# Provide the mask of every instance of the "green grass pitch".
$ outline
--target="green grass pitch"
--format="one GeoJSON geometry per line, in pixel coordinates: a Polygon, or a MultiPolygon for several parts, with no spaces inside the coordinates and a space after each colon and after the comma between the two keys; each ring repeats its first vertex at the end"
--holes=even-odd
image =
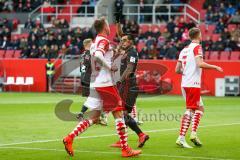
{"type": "MultiPolygon", "coordinates": [[[[97,125],[92,127],[85,133],[81,135],[82,139],[76,139],[74,143],[75,156],[70,159],[64,150],[62,142],[62,138],[75,127],[76,122],[67,122],[59,120],[55,115],[54,110],[56,104],[62,100],[66,99],[70,99],[74,101],[70,111],[74,112],[78,112],[85,99],[77,95],[37,93],[0,93],[0,160],[64,160],[68,159],[77,160],[118,160],[124,158],[121,158],[119,149],[107,147],[117,140],[117,136],[113,135],[115,131],[112,115],[109,118],[109,126],[105,127],[97,125]]],[[[202,148],[185,149],[177,147],[175,143],[178,134],[180,122],[172,119],[172,115],[178,116],[184,112],[184,102],[181,96],[168,96],[151,96],[139,97],[137,103],[138,110],[140,110],[140,118],[147,121],[140,127],[150,135],[150,139],[142,149],[143,153],[141,156],[130,159],[149,160],[174,160],[197,159],[202,160],[233,159],[240,159],[240,97],[227,97],[223,98],[209,97],[203,97],[205,105],[205,114],[201,122],[198,134],[203,144],[202,148]],[[170,116],[168,120],[159,119],[159,111],[163,114],[170,116]]],[[[129,144],[135,149],[137,145],[137,137],[133,132],[129,131],[129,144]]],[[[190,137],[188,131],[187,139],[190,137]]]]}

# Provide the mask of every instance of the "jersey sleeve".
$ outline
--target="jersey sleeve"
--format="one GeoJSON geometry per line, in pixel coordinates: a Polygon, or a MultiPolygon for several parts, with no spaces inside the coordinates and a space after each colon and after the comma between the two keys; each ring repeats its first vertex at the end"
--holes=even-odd
{"type": "Polygon", "coordinates": [[[135,51],[134,50],[130,51],[130,53],[128,55],[129,59],[128,57],[128,63],[134,63],[134,64],[138,63],[138,53],[135,51]]]}
{"type": "Polygon", "coordinates": [[[201,45],[196,45],[198,46],[194,47],[193,52],[195,57],[200,56],[202,57],[203,56],[202,49],[201,45]]]}
{"type": "Polygon", "coordinates": [[[107,52],[109,48],[109,41],[105,39],[103,39],[98,42],[96,51],[99,51],[103,53],[104,55],[105,53],[106,52],[107,52]]]}

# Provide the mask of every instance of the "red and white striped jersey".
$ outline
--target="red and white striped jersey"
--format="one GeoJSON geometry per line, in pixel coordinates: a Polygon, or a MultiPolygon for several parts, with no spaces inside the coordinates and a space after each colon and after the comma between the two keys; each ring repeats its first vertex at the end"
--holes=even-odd
{"type": "Polygon", "coordinates": [[[91,60],[92,71],[90,87],[102,87],[113,86],[114,84],[112,73],[109,69],[103,66],[96,61],[96,57],[94,57],[96,51],[100,51],[103,55],[105,60],[109,66],[112,66],[112,62],[113,52],[110,46],[110,44],[109,40],[105,37],[101,35],[97,35],[94,42],[92,44],[90,48],[91,60]]]}
{"type": "Polygon", "coordinates": [[[182,63],[183,71],[181,86],[182,87],[188,87],[201,88],[201,79],[202,69],[198,67],[196,61],[195,57],[200,56],[202,57],[202,46],[197,43],[192,42],[189,46],[185,47],[180,53],[179,58],[178,60],[182,63]]]}

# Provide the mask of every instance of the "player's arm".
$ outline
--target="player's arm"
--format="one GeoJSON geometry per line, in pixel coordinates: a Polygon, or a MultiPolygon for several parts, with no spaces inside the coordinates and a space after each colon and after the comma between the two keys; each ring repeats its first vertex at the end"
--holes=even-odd
{"type": "Polygon", "coordinates": [[[175,68],[175,72],[178,74],[182,74],[183,73],[182,66],[182,62],[180,61],[178,61],[175,68]]]}
{"type": "Polygon", "coordinates": [[[121,83],[122,82],[128,78],[133,71],[134,67],[134,64],[133,63],[129,63],[127,66],[127,67],[123,73],[120,79],[121,83]]]}
{"type": "Polygon", "coordinates": [[[202,56],[198,56],[194,59],[196,59],[196,62],[199,68],[210,69],[214,69],[220,72],[223,72],[223,69],[221,67],[214,65],[209,64],[203,61],[203,60],[202,56]]]}
{"type": "Polygon", "coordinates": [[[109,42],[106,40],[101,40],[97,46],[97,48],[94,55],[96,59],[97,62],[102,66],[108,69],[108,70],[115,71],[116,71],[116,67],[112,67],[111,65],[107,63],[106,59],[104,57],[105,52],[108,50],[109,46],[109,42]]]}
{"type": "Polygon", "coordinates": [[[220,72],[223,72],[223,69],[221,67],[214,65],[209,64],[203,61],[202,47],[199,45],[195,47],[194,50],[193,50],[197,65],[199,68],[210,69],[214,69],[220,72]]]}
{"type": "Polygon", "coordinates": [[[120,22],[117,22],[116,25],[117,29],[116,32],[118,37],[120,38],[124,35],[120,22]]]}

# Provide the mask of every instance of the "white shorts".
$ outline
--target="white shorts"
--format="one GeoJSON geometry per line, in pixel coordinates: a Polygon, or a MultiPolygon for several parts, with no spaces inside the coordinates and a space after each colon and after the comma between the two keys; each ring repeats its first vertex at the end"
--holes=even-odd
{"type": "Polygon", "coordinates": [[[88,109],[93,110],[102,110],[103,104],[103,103],[100,97],[97,92],[94,88],[90,88],[90,93],[87,99],[84,104],[84,107],[85,105],[88,109]]]}

